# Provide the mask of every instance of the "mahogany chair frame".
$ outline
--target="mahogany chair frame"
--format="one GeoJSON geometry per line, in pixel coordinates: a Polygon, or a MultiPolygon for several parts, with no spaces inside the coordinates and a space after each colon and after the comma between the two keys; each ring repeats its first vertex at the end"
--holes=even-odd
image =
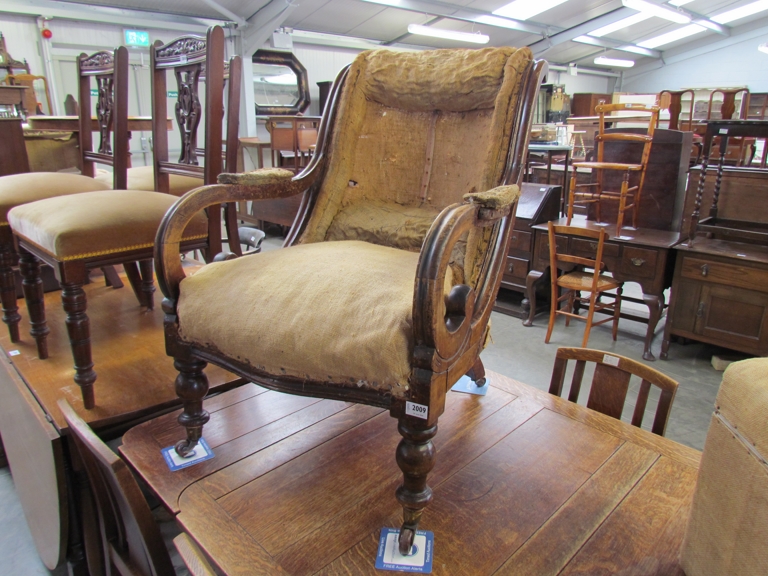
{"type": "Polygon", "coordinates": [[[604,264],[602,258],[606,233],[604,229],[594,230],[569,226],[555,226],[551,220],[548,224],[548,235],[550,262],[551,290],[551,303],[550,316],[545,343],[549,343],[557,315],[565,315],[567,328],[571,317],[586,322],[582,346],[586,347],[592,327],[613,321],[612,332],[613,341],[617,339],[617,334],[621,303],[622,283],[601,275],[604,264]],[[586,238],[597,240],[594,259],[560,253],[557,250],[557,234],[586,238]],[[558,270],[564,268],[572,270],[575,266],[593,268],[591,283],[585,286],[581,281],[583,277],[580,273],[576,282],[571,283],[569,273],[558,274],[558,270]],[[573,312],[577,301],[588,305],[587,317],[583,317],[573,312]],[[614,314],[603,320],[594,322],[594,314],[604,310],[612,310],[614,314]],[[581,298],[580,290],[590,290],[590,299],[581,298]],[[612,302],[603,302],[599,299],[603,295],[614,298],[612,302]],[[560,303],[567,300],[567,308],[561,311],[560,303]],[[616,295],[605,292],[613,289],[617,290],[616,295]]]}
{"type": "Polygon", "coordinates": [[[596,364],[586,407],[617,419],[621,418],[629,387],[630,380],[633,375],[642,378],[631,422],[632,426],[641,427],[652,385],[660,389],[660,394],[651,432],[664,437],[671,410],[678,386],[678,382],[661,372],[642,363],[623,356],[598,350],[583,348],[562,348],[558,349],[551,379],[549,393],[558,396],[562,395],[568,361],[575,359],[576,363],[568,396],[569,401],[577,404],[587,362],[596,364]]]}
{"type": "MultiPolygon", "coordinates": [[[[737,119],[746,120],[750,103],[750,92],[748,88],[744,88],[724,89],[720,88],[712,91],[709,99],[706,120],[711,120],[714,107],[714,96],[719,93],[723,95],[723,101],[720,107],[720,118],[724,120],[732,119],[736,111],[735,99],[738,94],[743,93],[743,97],[737,119]]],[[[730,143],[734,148],[738,147],[737,157],[735,163],[738,167],[745,164],[745,156],[744,151],[747,146],[751,147],[746,165],[750,165],[756,151],[755,142],[755,138],[735,137],[729,139],[730,143]]],[[[719,137],[716,137],[712,143],[719,141],[719,137]]]]}
{"type": "MultiPolygon", "coordinates": [[[[485,338],[486,328],[501,279],[514,212],[492,210],[475,203],[463,202],[445,208],[432,225],[423,244],[416,274],[412,313],[414,342],[409,389],[403,398],[378,389],[334,386],[318,381],[274,376],[208,348],[186,342],[180,336],[176,309],[180,291],[179,286],[185,275],[177,255],[182,232],[190,218],[204,207],[227,201],[245,201],[284,197],[304,192],[295,223],[286,240],[286,246],[294,245],[304,230],[319,193],[321,182],[329,162],[327,153],[334,124],[337,118],[341,90],[349,70],[348,66],[340,72],[330,91],[328,104],[320,126],[316,151],[305,170],[289,180],[255,186],[243,184],[224,184],[196,189],[180,198],[162,221],[156,244],[158,283],[164,295],[166,349],[179,372],[175,387],[185,406],[178,422],[186,428],[186,438],[176,445],[177,452],[184,455],[195,446],[209,417],[202,404],[209,385],[203,369],[211,362],[270,389],[307,396],[335,399],[387,408],[398,421],[398,430],[403,438],[396,451],[398,464],[403,472],[404,482],[396,491],[397,499],[403,507],[404,517],[399,543],[401,551],[409,551],[423,510],[431,500],[432,492],[427,485],[427,476],[435,461],[435,450],[432,443],[450,384],[476,366],[485,338]],[[448,298],[444,297],[444,283],[452,250],[462,236],[474,227],[490,227],[490,241],[483,265],[481,279],[474,290],[466,285],[454,286],[448,298]],[[409,414],[405,407],[412,402],[426,407],[426,420],[409,414]]],[[[535,61],[523,72],[502,184],[521,184],[535,98],[547,67],[544,61],[535,61]]]]}
{"type": "Polygon", "coordinates": [[[175,572],[158,526],[139,486],[127,464],[106,445],[76,413],[65,399],[59,399],[58,405],[69,427],[69,435],[76,448],[88,479],[98,522],[99,546],[102,557],[95,559],[104,575],[118,574],[128,576],[166,576],[175,572]]]}
{"type": "Polygon", "coordinates": [[[596,221],[601,222],[601,202],[606,200],[619,202],[616,234],[621,235],[625,212],[632,209],[632,227],[638,228],[638,215],[646,169],[652,146],[653,135],[658,121],[659,106],[648,107],[641,104],[606,104],[601,101],[595,109],[599,116],[599,131],[595,138],[597,150],[597,160],[593,162],[572,162],[573,173],[570,184],[567,223],[571,223],[575,203],[577,198],[584,204],[596,203],[596,221]],[[634,113],[649,113],[648,132],[644,134],[614,132],[606,133],[605,121],[606,113],[620,110],[634,113]],[[644,144],[640,161],[636,164],[618,163],[605,161],[605,142],[634,142],[644,144]],[[615,171],[624,172],[619,191],[606,190],[604,186],[605,171],[615,171]],[[596,182],[577,184],[577,172],[579,168],[590,168],[596,175],[596,182]],[[631,173],[638,173],[638,182],[631,187],[629,183],[631,173]]]}
{"type": "MultiPolygon", "coordinates": [[[[693,131],[694,116],[695,92],[691,89],[677,91],[663,90],[658,94],[658,98],[661,103],[664,94],[668,94],[670,98],[670,102],[667,108],[670,115],[668,130],[683,130],[680,120],[680,115],[682,111],[682,96],[689,93],[691,97],[686,131],[693,131]]],[[[655,127],[658,128],[658,119],[655,127]]]]}

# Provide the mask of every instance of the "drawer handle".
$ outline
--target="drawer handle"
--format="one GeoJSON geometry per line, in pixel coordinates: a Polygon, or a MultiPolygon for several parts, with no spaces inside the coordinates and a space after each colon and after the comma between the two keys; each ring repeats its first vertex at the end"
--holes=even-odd
{"type": "Polygon", "coordinates": [[[515,241],[518,239],[517,235],[512,235],[512,240],[515,241]]]}
{"type": "Polygon", "coordinates": [[[702,276],[706,277],[708,274],[709,269],[707,264],[705,264],[701,266],[701,272],[702,276]]]}
{"type": "Polygon", "coordinates": [[[631,258],[631,261],[633,265],[639,267],[645,264],[646,260],[642,258],[631,258]]]}
{"type": "Polygon", "coordinates": [[[705,312],[705,302],[701,302],[696,313],[697,318],[701,318],[704,316],[705,312]]]}

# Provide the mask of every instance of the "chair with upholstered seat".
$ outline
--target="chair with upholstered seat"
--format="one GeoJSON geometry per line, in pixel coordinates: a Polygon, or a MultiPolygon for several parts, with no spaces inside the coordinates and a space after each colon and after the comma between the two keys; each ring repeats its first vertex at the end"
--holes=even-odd
{"type": "Polygon", "coordinates": [[[475,366],[488,337],[489,318],[501,278],[522,173],[533,106],[546,64],[533,62],[529,49],[490,48],[479,50],[439,50],[410,53],[376,50],[361,53],[334,83],[319,130],[317,148],[307,168],[297,175],[282,169],[266,169],[244,174],[222,174],[218,186],[197,189],[182,197],[165,217],[157,236],[156,263],[166,314],[166,347],[180,373],[175,386],[185,408],[179,419],[188,436],[176,445],[177,453],[187,454],[199,440],[209,416],[201,406],[208,387],[204,369],[210,361],[265,387],[296,394],[336,399],[384,407],[397,419],[402,438],[395,455],[405,481],[395,494],[405,513],[398,547],[408,553],[423,510],[432,497],[426,478],[436,459],[432,440],[451,385],[475,366]],[[299,214],[283,249],[212,263],[186,278],[177,256],[177,246],[188,220],[203,207],[224,202],[282,198],[304,192],[299,214]]]}
{"type": "Polygon", "coordinates": [[[641,427],[652,386],[660,390],[651,431],[660,436],[664,435],[679,382],[661,372],[642,363],[617,354],[584,348],[558,348],[549,390],[550,394],[561,397],[569,360],[575,362],[568,400],[574,403],[578,402],[586,366],[594,364],[594,370],[586,407],[620,420],[633,376],[640,378],[638,391],[631,422],[632,426],[641,427]]]}
{"type": "Polygon", "coordinates": [[[567,327],[571,317],[586,322],[582,346],[586,347],[592,327],[608,322],[613,322],[612,335],[616,341],[621,302],[622,283],[603,273],[604,264],[602,258],[606,233],[604,229],[597,230],[568,226],[557,226],[548,222],[548,239],[550,259],[551,293],[551,308],[545,343],[549,342],[558,315],[565,315],[567,327]],[[587,257],[577,254],[568,254],[557,247],[558,235],[566,235],[576,238],[584,238],[598,241],[590,243],[593,249],[594,257],[587,257]],[[586,317],[578,315],[575,311],[576,301],[589,305],[586,317]],[[613,311],[612,316],[600,321],[594,322],[594,314],[604,310],[613,311]],[[600,299],[603,295],[612,298],[612,302],[604,302],[600,299]],[[581,296],[583,290],[591,294],[588,299],[581,296]],[[560,304],[565,301],[567,306],[561,310],[560,304]],[[608,290],[616,290],[615,294],[607,293],[608,290]],[[584,270],[588,267],[592,272],[584,270]]]}
{"type": "MultiPolygon", "coordinates": [[[[95,404],[93,387],[96,377],[91,356],[89,324],[86,312],[86,297],[82,287],[86,280],[88,269],[104,265],[138,261],[142,263],[141,282],[142,306],[153,309],[153,279],[151,262],[156,231],[163,216],[177,198],[168,193],[135,190],[108,190],[81,194],[74,203],[67,198],[53,198],[15,207],[8,216],[21,249],[52,266],[62,284],[62,300],[67,316],[67,325],[75,363],[75,381],[81,388],[85,408],[92,408],[95,404]]],[[[198,167],[195,154],[186,154],[185,162],[178,165],[168,162],[159,164],[165,176],[170,172],[203,173],[206,182],[214,182],[222,167],[222,131],[224,64],[224,36],[221,27],[212,27],[206,37],[182,37],[165,46],[158,42],[152,49],[152,64],[156,77],[170,69],[175,71],[179,82],[180,99],[177,108],[177,118],[185,130],[182,144],[188,152],[194,148],[201,109],[198,97],[198,80],[202,66],[207,67],[205,128],[206,140],[205,167],[198,167]],[[198,121],[189,121],[192,114],[198,121]]],[[[211,256],[221,252],[221,208],[213,206],[208,209],[209,218],[203,210],[193,216],[182,235],[178,251],[204,250],[211,256]]],[[[228,93],[228,139],[236,143],[240,88],[240,58],[235,56],[230,63],[230,85],[228,93]]],[[[45,327],[44,311],[41,300],[38,321],[45,327]]],[[[164,105],[160,110],[155,109],[155,118],[166,118],[164,105]]],[[[162,95],[167,91],[163,82],[162,95]]]]}

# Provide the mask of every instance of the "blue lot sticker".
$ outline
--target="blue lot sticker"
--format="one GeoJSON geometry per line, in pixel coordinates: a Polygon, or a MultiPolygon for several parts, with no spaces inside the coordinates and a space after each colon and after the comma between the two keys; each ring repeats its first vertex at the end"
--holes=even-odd
{"type": "Polygon", "coordinates": [[[486,382],[482,387],[478,387],[468,376],[463,375],[450,390],[460,392],[484,396],[486,395],[490,386],[490,379],[486,377],[486,382]]]}
{"type": "Polygon", "coordinates": [[[189,456],[185,457],[179,456],[176,452],[174,446],[163,448],[161,452],[166,463],[171,471],[179,470],[210,459],[214,457],[214,453],[202,437],[189,456]]]}
{"type": "Polygon", "coordinates": [[[410,553],[406,556],[400,555],[398,543],[399,529],[393,528],[383,528],[381,532],[375,565],[375,569],[416,573],[431,573],[432,569],[434,542],[434,534],[430,531],[417,531],[414,540],[410,553]]]}

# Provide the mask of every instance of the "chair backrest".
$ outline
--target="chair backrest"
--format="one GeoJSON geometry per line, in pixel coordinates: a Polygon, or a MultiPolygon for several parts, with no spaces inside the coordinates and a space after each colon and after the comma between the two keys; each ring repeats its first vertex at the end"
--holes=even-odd
{"type": "Polygon", "coordinates": [[[587,407],[617,419],[621,417],[629,388],[630,380],[633,375],[639,377],[641,381],[631,423],[634,427],[641,427],[650,391],[652,384],[661,390],[652,427],[653,433],[663,436],[665,431],[678,385],[677,381],[642,363],[619,355],[602,351],[583,348],[558,348],[549,390],[551,394],[558,396],[562,395],[568,360],[576,360],[568,400],[577,403],[587,362],[594,363],[595,368],[587,403],[587,407]]]}
{"type": "Polygon", "coordinates": [[[128,52],[125,47],[118,47],[113,52],[107,51],[98,52],[91,55],[81,54],[78,59],[79,101],[79,137],[82,160],[82,174],[95,177],[95,162],[113,166],[113,189],[127,189],[127,173],[129,158],[128,119],[128,52]],[[99,131],[99,143],[97,151],[93,151],[92,121],[91,114],[91,78],[95,78],[97,91],[96,115],[99,131]]]}
{"type": "Polygon", "coordinates": [[[126,463],[95,435],[86,422],[79,417],[65,399],[60,399],[58,405],[65,419],[86,471],[96,506],[98,516],[104,565],[108,574],[114,574],[113,567],[120,575],[163,576],[175,573],[158,527],[146,501],[136,481],[126,463]]]}
{"type": "MultiPolygon", "coordinates": [[[[668,129],[673,130],[681,130],[680,117],[682,110],[682,96],[689,93],[691,97],[690,102],[689,116],[686,131],[692,131],[693,124],[695,92],[691,89],[678,91],[663,90],[659,93],[658,98],[660,103],[664,101],[666,94],[669,98],[669,103],[667,107],[670,115],[668,129]]],[[[658,118],[656,125],[658,128],[658,118]]]]}
{"type": "Polygon", "coordinates": [[[750,92],[748,88],[738,88],[736,89],[714,89],[710,95],[707,113],[707,120],[713,119],[714,105],[714,98],[716,94],[722,94],[723,100],[720,109],[720,119],[732,119],[735,112],[735,98],[739,93],[743,93],[743,96],[739,113],[738,119],[745,119],[749,109],[750,92]]]}
{"type": "MultiPolygon", "coordinates": [[[[173,174],[202,178],[205,185],[215,184],[218,176],[223,170],[223,153],[226,157],[226,170],[236,172],[238,141],[238,129],[242,70],[240,56],[232,57],[227,66],[224,60],[224,33],[222,27],[214,26],[209,29],[206,37],[184,36],[165,44],[158,40],[151,50],[153,136],[154,146],[153,151],[155,190],[168,193],[169,189],[169,176],[173,174]],[[174,72],[178,94],[175,109],[175,116],[181,136],[181,153],[177,162],[170,162],[167,124],[167,74],[168,69],[174,72]],[[204,161],[201,167],[197,153],[198,129],[203,112],[199,96],[199,83],[202,78],[205,82],[205,105],[204,161]],[[226,120],[226,143],[223,137],[224,94],[225,78],[228,74],[226,120]]],[[[209,217],[209,252],[214,255],[221,251],[221,218],[209,217]]],[[[211,206],[208,214],[218,214],[221,207],[211,206]]]]}
{"type": "Polygon", "coordinates": [[[585,291],[589,289],[593,291],[597,288],[599,276],[604,266],[602,258],[605,239],[607,234],[604,228],[594,230],[571,226],[564,226],[554,225],[551,220],[548,224],[548,236],[550,260],[550,268],[554,281],[557,268],[563,268],[562,263],[567,267],[582,266],[594,269],[592,285],[584,288],[585,291]],[[557,252],[557,238],[558,234],[597,240],[594,259],[557,252]]]}
{"type": "MultiPolygon", "coordinates": [[[[597,147],[597,162],[604,162],[604,145],[607,141],[630,142],[643,143],[643,149],[641,158],[637,163],[646,166],[650,154],[654,131],[658,122],[659,106],[648,106],[630,103],[606,104],[601,101],[595,109],[599,117],[599,131],[595,139],[597,147]],[[648,126],[646,134],[615,132],[606,133],[606,116],[615,111],[631,112],[633,116],[640,115],[648,115],[648,126]]],[[[609,122],[615,121],[616,116],[607,118],[609,122]]]]}
{"type": "Polygon", "coordinates": [[[46,114],[52,114],[52,109],[50,93],[46,77],[23,73],[6,76],[5,84],[25,86],[29,88],[25,93],[25,100],[24,105],[28,115],[36,115],[38,102],[35,82],[42,82],[42,88],[44,93],[47,110],[42,112],[46,114]]]}

